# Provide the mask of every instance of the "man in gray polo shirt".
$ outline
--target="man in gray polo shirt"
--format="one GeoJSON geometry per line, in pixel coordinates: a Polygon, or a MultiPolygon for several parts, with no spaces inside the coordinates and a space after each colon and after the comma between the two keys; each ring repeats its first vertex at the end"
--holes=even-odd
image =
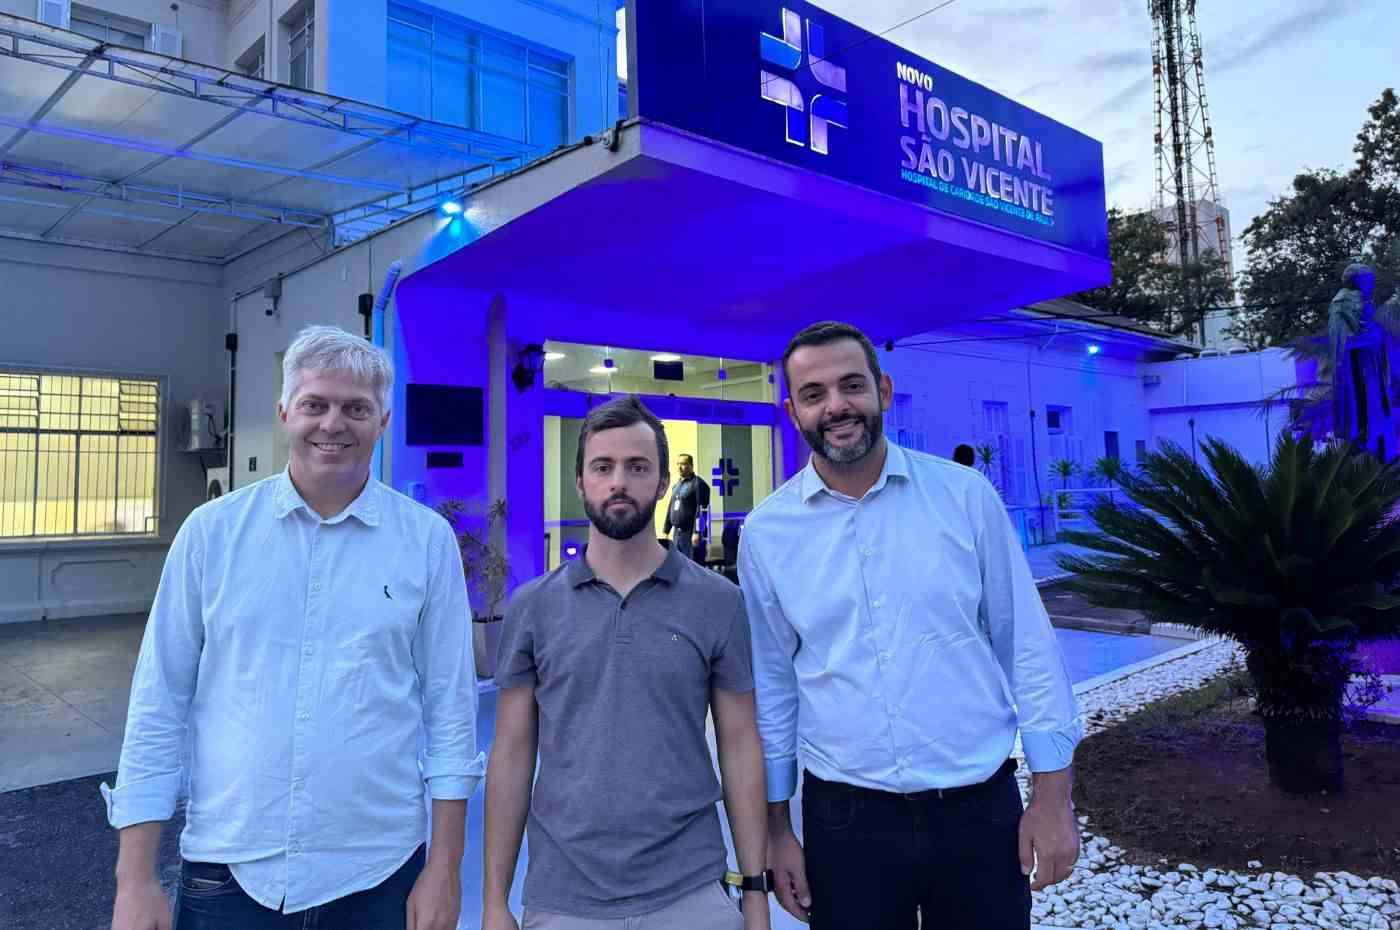
{"type": "Polygon", "coordinates": [[[525,927],[554,930],[769,930],[764,761],[756,726],[748,623],[740,589],[656,541],[655,506],[667,493],[669,452],[663,426],[638,400],[628,397],[596,407],[583,422],[576,459],[577,488],[592,526],[584,555],[518,589],[506,613],[496,677],[500,689],[496,733],[486,777],[483,930],[518,930],[507,902],[528,814],[530,855],[523,893],[525,927]],[[715,802],[724,797],[745,888],[740,912],[723,884],[727,857],[715,802]],[[706,709],[712,709],[724,791],[716,780],[706,737],[706,709]]]}

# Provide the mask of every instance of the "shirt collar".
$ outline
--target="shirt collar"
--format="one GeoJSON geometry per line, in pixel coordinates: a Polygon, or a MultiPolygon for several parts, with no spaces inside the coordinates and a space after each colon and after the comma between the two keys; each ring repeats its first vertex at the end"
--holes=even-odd
{"type": "Polygon", "coordinates": [[[353,516],[366,526],[377,526],[379,522],[379,483],[371,477],[359,495],[339,514],[328,520],[323,520],[304,500],[291,480],[288,467],[278,476],[275,490],[276,516],[280,519],[297,510],[302,510],[316,521],[331,524],[338,523],[353,516]]]}
{"type": "MultiPolygon", "coordinates": [[[[867,493],[867,497],[881,491],[891,477],[898,477],[907,481],[910,476],[908,458],[903,449],[887,439],[885,443],[887,451],[882,471],[874,484],[867,493]]],[[[804,503],[809,503],[814,497],[823,492],[842,499],[850,499],[843,495],[830,489],[815,469],[814,463],[810,460],[800,474],[800,488],[801,498],[804,503]]]]}
{"type": "MultiPolygon", "coordinates": [[[[586,556],[587,547],[585,545],[577,558],[572,561],[566,570],[566,577],[571,587],[576,588],[595,580],[597,576],[587,561],[586,556]]],[[[667,548],[667,554],[663,561],[654,572],[651,578],[662,581],[673,586],[679,578],[682,557],[677,549],[673,546],[667,548]]]]}

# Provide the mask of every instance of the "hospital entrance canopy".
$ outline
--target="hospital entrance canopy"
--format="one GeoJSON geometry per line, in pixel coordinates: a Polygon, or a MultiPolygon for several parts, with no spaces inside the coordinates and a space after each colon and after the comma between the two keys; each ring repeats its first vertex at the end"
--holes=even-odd
{"type": "Polygon", "coordinates": [[[536,148],[505,138],[433,122],[349,100],[256,79],[233,71],[110,44],[18,17],[0,14],[0,233],[16,237],[101,246],[221,264],[291,230],[305,229],[327,248],[353,240],[436,204],[441,196],[521,165],[537,154],[536,148]]]}
{"type": "Polygon", "coordinates": [[[775,358],[798,326],[829,317],[858,324],[879,342],[904,338],[944,323],[1024,306],[1109,282],[1102,146],[1098,142],[801,0],[629,0],[626,10],[630,120],[598,145],[581,147],[499,182],[502,190],[518,184],[528,208],[503,221],[496,205],[472,209],[484,191],[467,201],[465,217],[475,240],[405,277],[396,297],[406,325],[415,313],[460,312],[466,291],[504,293],[512,300],[508,326],[517,336],[745,358],[775,358]]]}

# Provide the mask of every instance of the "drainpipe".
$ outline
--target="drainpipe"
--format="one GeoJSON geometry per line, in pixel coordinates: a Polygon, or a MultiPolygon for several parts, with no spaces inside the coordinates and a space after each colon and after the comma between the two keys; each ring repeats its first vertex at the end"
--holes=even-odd
{"type": "MultiPolygon", "coordinates": [[[[385,324],[385,313],[387,304],[402,270],[403,264],[401,260],[395,260],[388,266],[383,287],[373,306],[371,316],[371,343],[383,349],[386,345],[385,324]]],[[[376,445],[372,459],[372,473],[376,480],[383,480],[383,438],[376,445]]]]}
{"type": "Polygon", "coordinates": [[[237,296],[230,299],[229,319],[230,323],[225,342],[226,349],[229,353],[228,392],[226,435],[226,459],[229,471],[226,493],[233,491],[235,484],[236,462],[234,457],[235,449],[236,376],[238,343],[237,324],[237,296]]]}
{"type": "Polygon", "coordinates": [[[1192,450],[1193,460],[1193,464],[1198,464],[1197,459],[1197,445],[1195,431],[1195,422],[1193,417],[1188,420],[1188,425],[1190,429],[1192,450]]]}

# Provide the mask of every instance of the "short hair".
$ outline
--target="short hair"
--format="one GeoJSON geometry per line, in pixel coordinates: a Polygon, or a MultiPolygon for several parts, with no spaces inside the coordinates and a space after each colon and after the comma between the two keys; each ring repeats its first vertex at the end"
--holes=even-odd
{"type": "Polygon", "coordinates": [[[285,352],[283,360],[283,385],[280,403],[284,409],[288,408],[305,372],[334,372],[348,375],[369,384],[377,395],[383,413],[390,409],[390,395],[394,380],[393,365],[385,351],[362,337],[337,327],[324,325],[309,325],[302,329],[285,352]]]}
{"type": "Polygon", "coordinates": [[[688,460],[692,465],[694,462],[694,457],[689,453],[685,453],[683,452],[678,454],[677,458],[688,460]]]}
{"type": "Polygon", "coordinates": [[[976,456],[974,448],[967,444],[959,444],[955,449],[953,453],[952,460],[959,464],[970,467],[974,466],[976,461],[976,456]]]}
{"type": "Polygon", "coordinates": [[[798,349],[809,346],[820,346],[847,339],[857,342],[864,351],[870,370],[877,385],[881,380],[882,373],[875,346],[861,330],[849,324],[837,321],[823,321],[808,326],[795,335],[787,345],[781,360],[784,379],[790,394],[793,388],[790,380],[788,367],[790,358],[798,349]]]}
{"type": "Polygon", "coordinates": [[[663,424],[634,394],[609,401],[589,411],[583,422],[579,436],[576,460],[576,477],[581,477],[584,465],[586,443],[591,436],[602,431],[630,426],[639,423],[646,423],[653,430],[656,440],[660,474],[664,477],[669,477],[669,447],[663,424]]]}

